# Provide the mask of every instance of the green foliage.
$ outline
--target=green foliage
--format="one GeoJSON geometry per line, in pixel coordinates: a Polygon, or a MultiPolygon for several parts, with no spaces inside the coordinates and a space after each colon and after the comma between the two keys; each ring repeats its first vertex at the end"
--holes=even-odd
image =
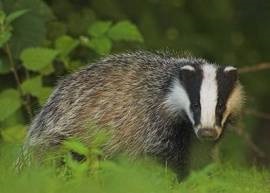
{"type": "Polygon", "coordinates": [[[26,10],[20,10],[13,12],[10,14],[6,16],[5,12],[4,12],[0,10],[0,47],[4,47],[2,46],[9,41],[12,35],[11,31],[12,31],[11,23],[15,20],[23,15],[28,11],[26,10]]]}
{"type": "MultiPolygon", "coordinates": [[[[46,101],[56,83],[57,79],[84,66],[102,55],[143,47],[160,50],[166,47],[177,50],[190,52],[196,56],[204,57],[219,63],[227,63],[239,66],[245,66],[270,60],[269,55],[269,37],[270,29],[268,19],[270,15],[264,3],[259,1],[253,4],[225,0],[204,2],[200,1],[173,0],[165,1],[126,1],[122,0],[114,1],[101,0],[95,1],[80,1],[83,5],[78,6],[78,2],[72,1],[14,0],[0,0],[0,148],[4,145],[22,142],[31,119],[30,113],[36,112],[46,101]],[[19,80],[14,78],[17,72],[19,80]]],[[[95,137],[87,147],[81,142],[75,139],[71,139],[64,144],[65,155],[64,160],[66,167],[56,175],[55,170],[52,166],[32,168],[17,176],[9,169],[14,159],[8,159],[13,151],[6,148],[0,149],[0,192],[132,192],[199,192],[269,192],[269,172],[260,171],[227,165],[211,165],[204,170],[193,172],[186,182],[179,184],[175,182],[174,175],[165,168],[148,161],[140,161],[136,164],[132,163],[125,158],[120,158],[110,162],[101,160],[103,153],[99,148],[106,142],[107,134],[100,134],[95,137]],[[85,162],[76,162],[68,151],[78,152],[86,157],[85,162]]],[[[223,162],[239,163],[243,166],[253,161],[252,157],[256,156],[243,137],[235,135],[235,131],[228,134],[221,144],[220,157],[223,162]]],[[[269,72],[251,75],[243,75],[242,78],[251,99],[248,103],[248,107],[262,109],[268,112],[269,102],[269,72]]],[[[250,117],[246,117],[243,122],[247,132],[254,135],[257,141],[266,152],[266,156],[270,155],[268,139],[269,130],[267,124],[250,117]],[[264,131],[260,125],[266,125],[264,131]]],[[[195,152],[193,159],[203,162],[211,160],[208,155],[207,149],[202,147],[195,152]]]]}
{"type": "Polygon", "coordinates": [[[88,34],[90,35],[90,39],[87,37],[81,37],[81,40],[82,44],[88,47],[93,50],[97,53],[101,55],[106,55],[111,52],[112,46],[112,41],[121,41],[123,40],[128,41],[143,42],[143,38],[138,29],[135,25],[128,21],[123,21],[119,22],[112,26],[112,22],[106,21],[97,21],[90,26],[88,30],[88,34]]]}
{"type": "Polygon", "coordinates": [[[230,192],[239,193],[243,192],[248,193],[265,193],[270,191],[270,185],[266,182],[270,179],[269,173],[265,172],[259,172],[255,169],[248,170],[243,168],[235,168],[229,165],[210,165],[203,170],[199,172],[195,172],[191,175],[187,181],[180,186],[182,192],[203,193],[230,192]]]}
{"type": "Polygon", "coordinates": [[[6,74],[10,72],[10,67],[5,61],[1,60],[1,57],[0,59],[0,74],[6,74]]]}
{"type": "Polygon", "coordinates": [[[101,55],[105,55],[109,53],[110,53],[112,45],[112,44],[109,38],[105,37],[97,37],[92,39],[88,42],[87,46],[92,49],[96,51],[97,53],[101,55]]]}
{"type": "Polygon", "coordinates": [[[7,24],[11,24],[13,21],[22,16],[28,12],[28,10],[20,10],[16,11],[8,15],[5,20],[7,24]]]}
{"type": "Polygon", "coordinates": [[[10,42],[10,46],[14,57],[19,58],[21,51],[26,48],[39,46],[46,38],[46,23],[53,18],[53,15],[50,8],[41,0],[2,0],[2,9],[7,13],[13,13],[19,11],[17,15],[23,13],[22,17],[16,19],[12,24],[12,29],[13,27],[12,33],[13,35],[10,42]],[[24,12],[20,10],[27,10],[27,12],[22,13],[24,12]]]}
{"type": "MultiPolygon", "coordinates": [[[[0,178],[1,192],[5,193],[36,192],[44,193],[51,192],[64,192],[68,193],[75,192],[85,193],[90,192],[105,193],[147,193],[151,192],[162,193],[186,193],[190,192],[195,193],[214,193],[218,192],[227,193],[268,193],[270,190],[269,178],[270,180],[270,173],[266,171],[259,171],[255,169],[249,169],[240,167],[232,166],[228,164],[213,164],[197,172],[192,172],[191,176],[181,183],[177,182],[174,174],[169,170],[148,159],[136,160],[136,162],[130,160],[124,156],[119,157],[111,161],[100,160],[98,166],[88,165],[87,161],[83,162],[78,162],[72,159],[70,155],[68,158],[70,162],[67,169],[66,167],[58,168],[56,173],[55,166],[51,165],[33,167],[24,169],[19,175],[12,170],[12,164],[14,161],[14,154],[17,150],[12,146],[2,146],[0,149],[0,170],[1,174],[0,178]],[[72,175],[66,170],[73,170],[72,175]],[[86,169],[91,172],[85,173],[86,169]]],[[[78,145],[71,144],[73,147],[78,145]]],[[[79,147],[80,151],[83,147],[79,147]]]]}
{"type": "Polygon", "coordinates": [[[110,28],[112,24],[112,22],[108,21],[98,21],[96,22],[89,27],[88,31],[89,35],[94,36],[92,37],[97,37],[104,36],[106,32],[107,33],[110,28]]]}
{"type": "Polygon", "coordinates": [[[44,104],[46,101],[48,97],[52,91],[52,88],[43,86],[42,81],[42,76],[36,76],[36,77],[29,79],[23,82],[21,86],[24,92],[33,96],[37,97],[40,104],[44,104]]]}
{"type": "Polygon", "coordinates": [[[59,52],[60,58],[64,59],[79,45],[79,41],[69,36],[65,35],[62,36],[55,40],[55,49],[59,52]]]}
{"type": "Polygon", "coordinates": [[[0,93],[0,107],[1,105],[0,112],[0,121],[2,121],[9,117],[10,116],[18,110],[21,106],[21,100],[18,91],[14,89],[6,89],[0,93]]]}
{"type": "MultiPolygon", "coordinates": [[[[24,125],[32,116],[32,114],[35,109],[33,104],[42,106],[46,101],[53,89],[51,88],[56,84],[47,84],[45,81],[61,72],[68,72],[73,71],[84,65],[83,61],[79,58],[73,58],[77,50],[93,51],[93,55],[105,55],[111,52],[113,45],[112,40],[119,40],[136,41],[141,42],[142,37],[136,26],[128,21],[124,21],[125,25],[119,26],[120,22],[114,24],[110,21],[97,21],[88,24],[85,33],[75,37],[66,34],[62,34],[53,39],[47,39],[45,45],[46,34],[46,23],[54,18],[50,8],[41,0],[2,0],[0,6],[2,9],[0,12],[0,47],[4,53],[0,57],[0,74],[7,75],[11,75],[15,78],[6,85],[0,95],[0,103],[1,107],[0,112],[0,132],[1,140],[8,142],[20,142],[25,131],[23,128],[19,133],[19,129],[25,127],[24,125]],[[117,34],[117,30],[121,33],[122,39],[116,38],[117,34]],[[6,124],[7,119],[14,121],[14,124],[6,124]],[[19,91],[13,90],[15,84],[19,91]],[[19,119],[15,117],[24,117],[25,120],[19,119]],[[22,115],[26,111],[28,116],[22,115]],[[26,76],[23,75],[23,70],[26,76]]],[[[95,148],[91,150],[97,154],[101,153],[95,148]]],[[[88,11],[84,13],[92,13],[88,11]]]]}
{"type": "Polygon", "coordinates": [[[14,126],[13,126],[5,128],[1,131],[1,135],[4,141],[8,142],[9,143],[22,143],[25,137],[26,133],[26,126],[22,125],[16,125],[14,126]]]}
{"type": "Polygon", "coordinates": [[[82,155],[87,156],[89,152],[87,147],[85,147],[80,141],[73,139],[69,139],[71,140],[68,140],[63,143],[64,147],[71,151],[75,152],[82,155]]]}
{"type": "Polygon", "coordinates": [[[56,57],[58,53],[56,50],[45,48],[28,48],[23,51],[20,57],[20,58],[22,61],[24,66],[29,70],[37,71],[41,71],[48,66],[52,64],[53,61],[56,57]]]}
{"type": "Polygon", "coordinates": [[[11,33],[7,31],[0,34],[0,47],[2,47],[11,37],[11,33]]]}
{"type": "Polygon", "coordinates": [[[120,22],[119,22],[115,25],[109,30],[108,35],[111,39],[117,41],[121,40],[130,41],[134,41],[143,42],[143,39],[141,35],[136,26],[128,21],[122,21],[120,22]]]}

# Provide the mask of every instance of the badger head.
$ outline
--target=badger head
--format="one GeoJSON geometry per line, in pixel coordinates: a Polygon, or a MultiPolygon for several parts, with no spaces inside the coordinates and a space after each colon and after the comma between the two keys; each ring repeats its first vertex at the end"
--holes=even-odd
{"type": "Polygon", "coordinates": [[[173,82],[170,91],[166,100],[166,103],[171,111],[179,113],[182,117],[186,117],[193,127],[195,133],[199,139],[216,140],[220,137],[224,129],[233,118],[237,117],[242,106],[243,100],[242,87],[238,80],[238,76],[237,69],[232,66],[219,66],[207,63],[204,63],[199,65],[189,64],[183,65],[180,69],[179,73],[173,82]]]}

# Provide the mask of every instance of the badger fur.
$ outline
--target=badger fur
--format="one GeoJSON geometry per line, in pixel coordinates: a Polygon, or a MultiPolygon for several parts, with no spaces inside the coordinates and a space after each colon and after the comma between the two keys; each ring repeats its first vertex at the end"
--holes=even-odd
{"type": "Polygon", "coordinates": [[[108,156],[120,152],[124,152],[131,156],[149,155],[166,163],[178,173],[184,173],[187,166],[191,136],[195,133],[198,138],[202,140],[206,139],[215,141],[219,139],[228,122],[237,116],[242,105],[242,88],[238,80],[236,67],[231,66],[221,66],[209,63],[205,60],[188,57],[184,58],[173,57],[166,54],[157,54],[146,52],[135,52],[108,56],[69,76],[60,82],[42,109],[33,122],[28,132],[25,148],[35,147],[37,153],[59,146],[64,139],[71,137],[76,137],[83,141],[92,140],[86,135],[87,125],[92,122],[98,125],[100,129],[110,130],[111,136],[109,142],[104,145],[104,151],[108,156]]]}

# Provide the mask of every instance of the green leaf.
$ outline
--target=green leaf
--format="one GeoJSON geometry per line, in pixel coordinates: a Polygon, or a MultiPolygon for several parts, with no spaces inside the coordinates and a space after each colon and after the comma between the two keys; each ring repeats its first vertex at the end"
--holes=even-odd
{"type": "Polygon", "coordinates": [[[18,59],[22,51],[27,48],[32,47],[40,46],[42,42],[44,42],[46,38],[47,30],[46,26],[48,22],[54,18],[53,14],[51,10],[46,3],[42,0],[2,0],[1,2],[6,13],[12,13],[18,10],[30,10],[22,17],[12,22],[12,37],[10,41],[11,52],[12,52],[14,58],[18,59]]]}
{"type": "Polygon", "coordinates": [[[67,57],[70,53],[72,51],[79,45],[79,41],[72,38],[72,37],[66,35],[59,37],[55,42],[55,47],[57,51],[58,49],[61,58],[63,58],[67,57]]]}
{"type": "Polygon", "coordinates": [[[16,111],[16,112],[12,114],[12,116],[7,117],[5,120],[1,121],[1,126],[2,128],[6,128],[13,127],[21,123],[25,122],[25,109],[21,108],[16,111]]]}
{"type": "Polygon", "coordinates": [[[53,89],[49,87],[43,87],[42,84],[42,77],[40,76],[36,76],[36,77],[29,79],[23,82],[21,86],[24,92],[32,95],[38,98],[40,104],[44,104],[48,98],[51,93],[53,89]]]}
{"type": "Polygon", "coordinates": [[[10,70],[11,70],[9,65],[5,62],[3,62],[0,58],[0,74],[6,74],[10,72],[10,70]]]}
{"type": "Polygon", "coordinates": [[[138,29],[135,25],[128,21],[121,21],[116,24],[111,28],[110,28],[108,32],[108,36],[112,39],[116,41],[124,40],[127,41],[134,41],[143,42],[143,39],[141,34],[138,29]]]}
{"type": "Polygon", "coordinates": [[[94,147],[99,147],[103,145],[109,140],[110,136],[111,135],[107,132],[103,131],[97,131],[99,132],[95,133],[95,135],[92,141],[91,142],[91,146],[94,147]]]}
{"type": "Polygon", "coordinates": [[[40,92],[35,93],[35,95],[38,99],[38,100],[41,105],[45,104],[45,103],[48,99],[48,98],[52,92],[53,90],[53,88],[49,87],[43,87],[38,91],[40,92]]]}
{"type": "Polygon", "coordinates": [[[10,14],[6,17],[6,23],[9,24],[13,22],[15,20],[28,12],[28,10],[26,9],[22,10],[19,10],[14,12],[10,14]]]}
{"type": "Polygon", "coordinates": [[[4,11],[0,10],[0,25],[3,25],[6,17],[6,15],[4,11]]]}
{"type": "Polygon", "coordinates": [[[39,71],[41,75],[47,75],[52,74],[55,70],[53,64],[50,64],[48,65],[44,68],[43,68],[39,71]]]}
{"type": "Polygon", "coordinates": [[[24,139],[26,134],[26,127],[22,125],[17,125],[15,126],[10,127],[6,128],[5,127],[2,131],[1,129],[1,135],[4,141],[6,142],[15,143],[19,143],[23,142],[24,139]]]}
{"type": "Polygon", "coordinates": [[[112,22],[106,21],[98,21],[94,23],[89,27],[88,31],[89,35],[93,36],[94,37],[98,37],[102,36],[108,31],[112,24],[112,22]]]}
{"type": "Polygon", "coordinates": [[[65,158],[64,160],[66,165],[70,170],[71,168],[72,174],[72,175],[77,177],[82,176],[84,176],[88,170],[89,168],[89,163],[87,162],[82,162],[82,163],[75,160],[73,158],[71,154],[68,154],[65,158]]]}
{"type": "Polygon", "coordinates": [[[53,73],[55,69],[54,70],[53,64],[49,64],[49,65],[44,68],[43,68],[39,71],[40,73],[41,74],[45,76],[46,75],[52,74],[53,73]]]}
{"type": "Polygon", "coordinates": [[[2,121],[17,111],[21,106],[21,101],[18,91],[14,89],[7,89],[0,93],[0,121],[2,121]]]}
{"type": "Polygon", "coordinates": [[[40,71],[52,63],[58,53],[58,51],[52,49],[44,48],[29,48],[25,50],[24,50],[21,55],[20,58],[23,62],[23,64],[27,69],[35,71],[40,71]]]}
{"type": "Polygon", "coordinates": [[[74,139],[70,139],[65,141],[64,142],[63,144],[66,149],[67,147],[67,149],[83,155],[87,156],[89,152],[88,148],[82,143],[74,139]]]}
{"type": "Polygon", "coordinates": [[[3,31],[5,32],[0,32],[0,47],[3,47],[6,42],[10,40],[12,34],[8,31],[3,31]]]}
{"type": "Polygon", "coordinates": [[[81,67],[85,65],[79,60],[73,60],[69,62],[68,62],[67,66],[66,66],[69,71],[70,72],[75,72],[76,71],[81,67]]]}
{"type": "Polygon", "coordinates": [[[110,53],[112,46],[111,40],[109,38],[105,37],[96,37],[98,38],[94,38],[89,41],[88,46],[89,48],[93,49],[97,53],[101,55],[105,55],[109,53],[110,53]]]}
{"type": "Polygon", "coordinates": [[[42,87],[42,77],[40,76],[36,76],[36,77],[29,79],[25,81],[21,84],[21,88],[22,88],[24,92],[32,94],[33,93],[34,93],[42,87]]]}

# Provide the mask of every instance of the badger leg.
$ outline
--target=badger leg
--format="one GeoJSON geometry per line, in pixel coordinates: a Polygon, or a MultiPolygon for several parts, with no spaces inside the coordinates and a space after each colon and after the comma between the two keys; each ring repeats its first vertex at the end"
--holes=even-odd
{"type": "Polygon", "coordinates": [[[169,141],[169,145],[164,156],[166,164],[174,171],[176,172],[178,180],[181,181],[185,179],[188,175],[190,170],[190,155],[191,139],[193,131],[190,123],[183,123],[179,124],[175,124],[172,128],[174,132],[171,132],[174,134],[167,140],[169,141]]]}

